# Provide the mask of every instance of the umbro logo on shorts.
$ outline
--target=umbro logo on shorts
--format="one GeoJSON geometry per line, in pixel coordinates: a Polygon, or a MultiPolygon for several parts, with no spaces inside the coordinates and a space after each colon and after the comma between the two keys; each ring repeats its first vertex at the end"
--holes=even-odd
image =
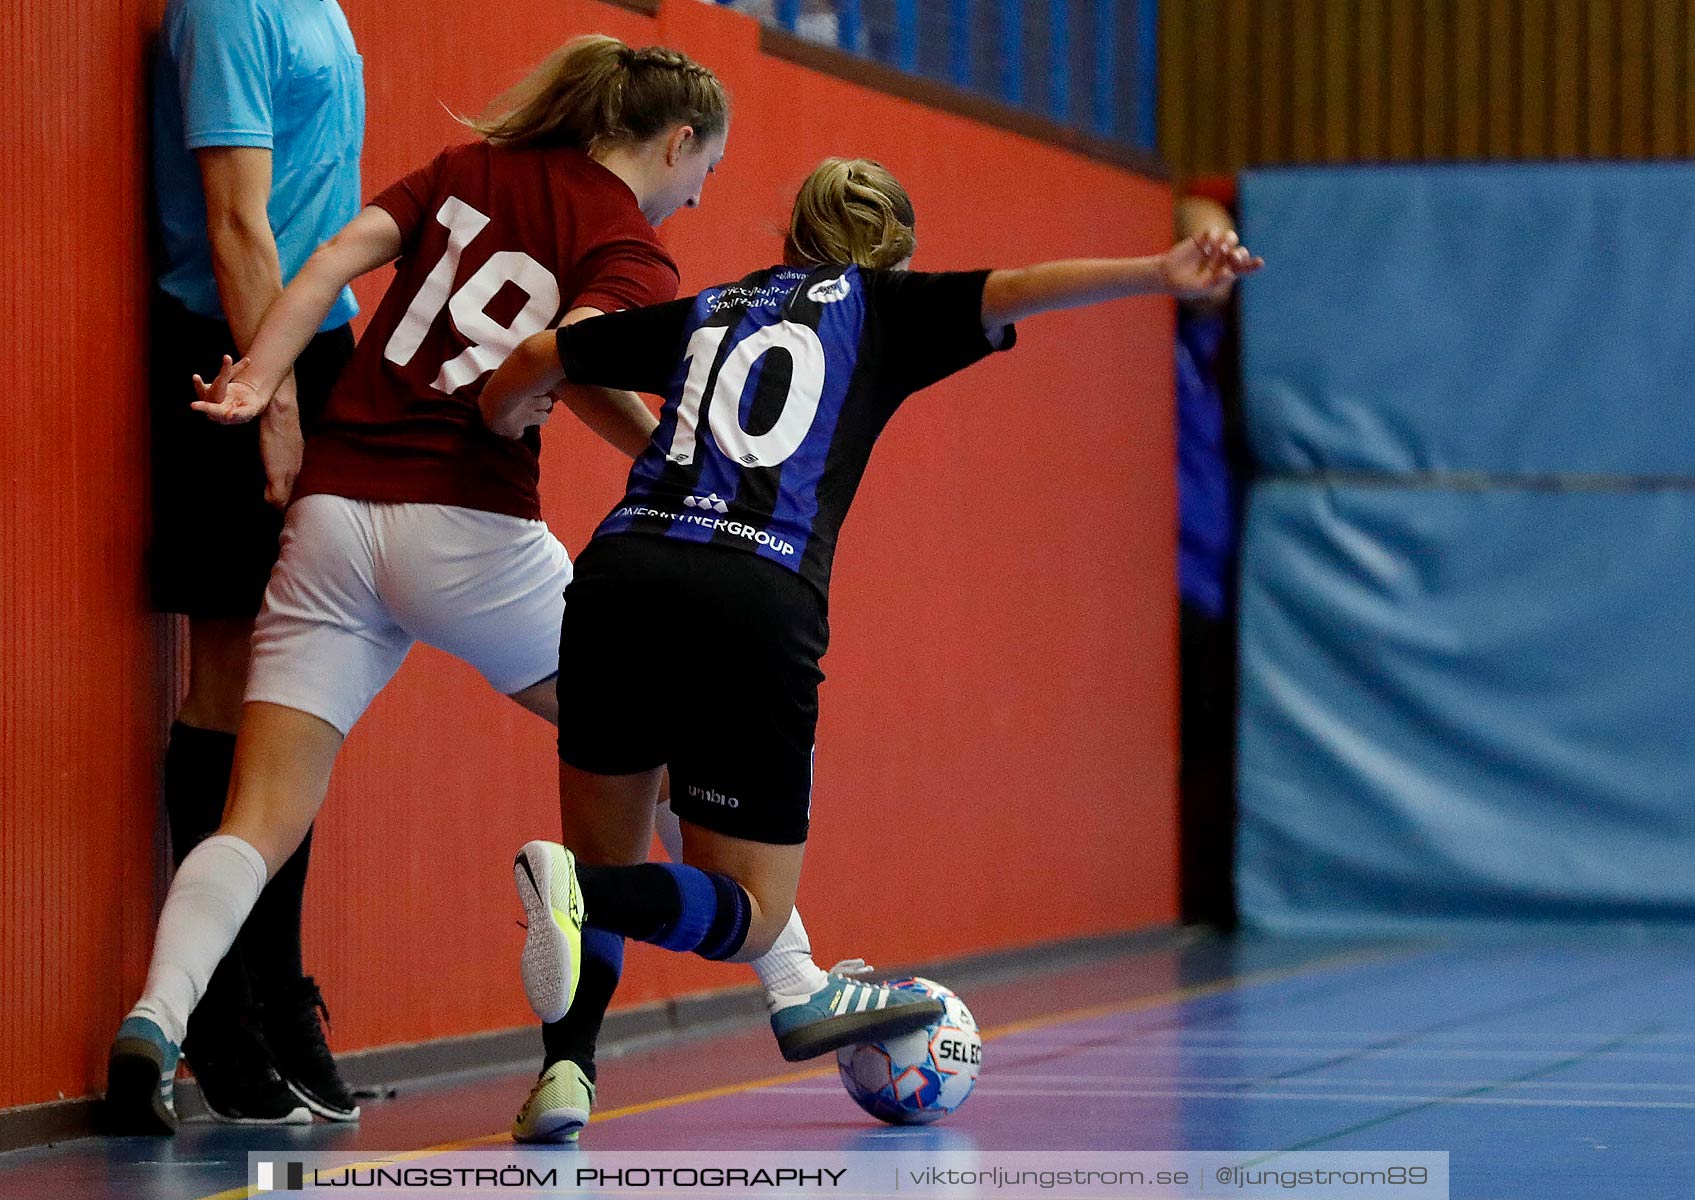
{"type": "Polygon", "coordinates": [[[732,809],[739,807],[739,799],[733,796],[729,796],[711,789],[704,789],[690,784],[687,789],[688,794],[692,797],[706,802],[732,809]]]}
{"type": "Polygon", "coordinates": [[[708,509],[722,514],[728,512],[727,503],[721,498],[717,497],[715,493],[710,493],[705,498],[692,496],[686,497],[683,502],[684,507],[708,509]]]}

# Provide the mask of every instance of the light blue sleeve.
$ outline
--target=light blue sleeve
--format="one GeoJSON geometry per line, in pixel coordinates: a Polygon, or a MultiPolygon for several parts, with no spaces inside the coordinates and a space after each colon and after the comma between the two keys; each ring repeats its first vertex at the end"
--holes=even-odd
{"type": "Polygon", "coordinates": [[[167,34],[179,82],[184,118],[185,145],[190,151],[215,146],[273,148],[272,82],[279,77],[282,48],[278,31],[256,0],[187,0],[167,34]]]}

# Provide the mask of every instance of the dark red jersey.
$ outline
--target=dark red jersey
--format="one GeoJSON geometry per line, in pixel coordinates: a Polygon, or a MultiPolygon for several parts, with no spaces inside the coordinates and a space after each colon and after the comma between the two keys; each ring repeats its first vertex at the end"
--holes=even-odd
{"type": "Polygon", "coordinates": [[[395,276],[330,399],[319,431],[309,442],[294,494],[328,493],[364,500],[445,504],[538,519],[539,433],[532,428],[520,442],[493,435],[481,422],[476,398],[490,373],[527,336],[556,325],[571,309],[590,307],[609,312],[667,301],[678,292],[679,272],[626,184],[608,170],[575,150],[509,150],[477,142],[449,149],[372,200],[395,219],[404,238],[395,276]]]}

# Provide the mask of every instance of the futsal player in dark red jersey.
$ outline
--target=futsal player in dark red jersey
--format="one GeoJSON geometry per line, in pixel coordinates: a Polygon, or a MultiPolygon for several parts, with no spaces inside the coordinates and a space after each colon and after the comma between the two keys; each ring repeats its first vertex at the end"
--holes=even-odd
{"type": "MultiPolygon", "coordinates": [[[[481,422],[475,401],[488,372],[529,334],[606,312],[669,300],[678,291],[678,270],[653,228],[679,207],[693,206],[724,151],[730,113],[726,93],[713,73],[679,53],[596,36],[573,40],[536,69],[477,129],[483,139],[451,148],[383,192],[311,258],[267,312],[241,364],[229,364],[195,406],[217,421],[240,422],[260,416],[349,280],[397,259],[396,275],[310,438],[256,632],[228,806],[220,830],[184,858],[161,913],[147,986],[111,1048],[104,1126],[114,1133],[174,1131],[171,1086],[185,1023],[267,880],[299,844],[322,802],[343,737],[420,639],[468,660],[502,693],[556,721],[554,648],[570,559],[539,517],[538,438],[498,439],[481,422]]],[[[608,440],[634,454],[645,443],[654,419],[633,394],[567,387],[561,399],[608,440]]]]}
{"type": "MultiPolygon", "coordinates": [[[[722,961],[752,958],[768,948],[792,910],[809,823],[820,660],[827,642],[826,597],[836,536],[882,428],[906,397],[1014,343],[1013,322],[1038,313],[1146,293],[1200,295],[1263,265],[1228,234],[1193,237],[1152,258],[1051,262],[1015,270],[928,274],[907,270],[916,246],[912,203],[897,181],[876,163],[832,159],[817,168],[795,202],[783,264],[669,304],[605,317],[526,339],[484,388],[479,401],[491,429],[514,438],[547,418],[547,394],[563,382],[632,389],[666,396],[656,433],[633,467],[626,494],[585,548],[567,595],[560,645],[560,776],[565,845],[532,841],[519,853],[514,875],[529,918],[522,973],[533,1007],[554,1026],[565,1061],[545,1063],[529,1105],[547,1096],[551,1141],[574,1138],[589,1118],[594,1041],[617,975],[606,945],[628,937],[722,961]],[[654,800],[668,766],[673,806],[683,822],[684,863],[646,864],[654,800]],[[686,717],[631,722],[663,693],[691,696],[686,717]]],[[[821,1031],[804,1046],[812,1054],[877,1035],[828,1018],[884,1019],[893,1002],[839,977],[775,1015],[774,1023],[821,1031]]]]}

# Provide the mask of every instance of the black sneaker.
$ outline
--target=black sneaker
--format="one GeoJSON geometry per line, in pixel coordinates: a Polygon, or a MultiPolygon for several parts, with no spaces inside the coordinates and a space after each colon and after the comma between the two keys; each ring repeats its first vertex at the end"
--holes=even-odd
{"type": "Polygon", "coordinates": [[[351,1122],[359,1119],[361,1110],[354,1095],[340,1075],[324,1036],[330,1015],[314,980],[304,976],[299,983],[272,995],[261,1008],[261,1019],[266,1045],[277,1068],[290,1091],[313,1112],[331,1121],[351,1122]]]}
{"type": "Polygon", "coordinates": [[[182,1050],[200,1085],[202,1098],[211,1116],[219,1122],[244,1125],[310,1125],[313,1115],[286,1086],[273,1066],[258,1035],[244,1024],[228,1023],[220,1025],[193,1026],[182,1050]]]}

